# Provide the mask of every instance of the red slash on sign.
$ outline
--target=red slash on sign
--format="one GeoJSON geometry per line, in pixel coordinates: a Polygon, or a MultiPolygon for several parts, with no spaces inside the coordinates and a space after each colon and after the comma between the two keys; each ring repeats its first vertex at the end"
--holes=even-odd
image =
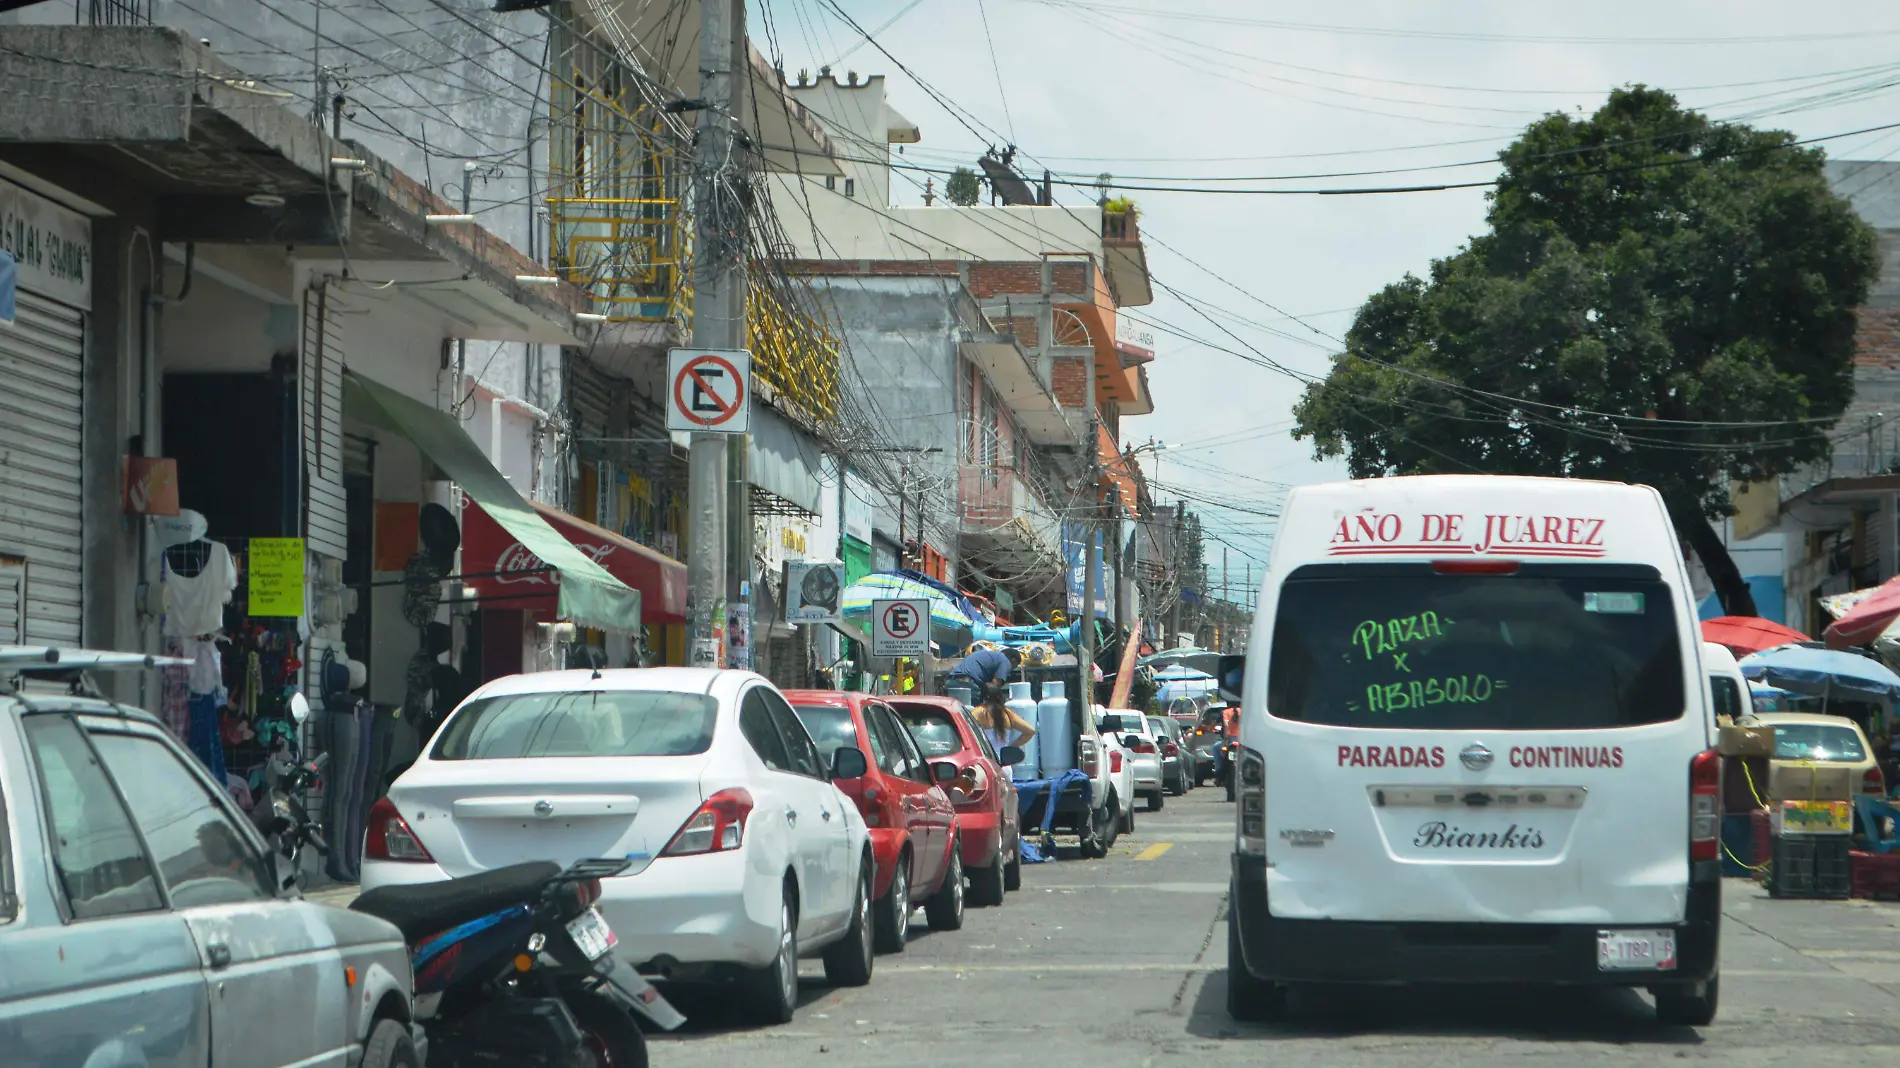
{"type": "Polygon", "coordinates": [[[884,611],[884,628],[888,634],[897,639],[908,639],[915,635],[920,624],[919,614],[912,605],[900,601],[888,605],[884,611]]]}
{"type": "Polygon", "coordinates": [[[716,428],[729,421],[743,409],[745,382],[731,362],[717,355],[702,355],[688,362],[674,378],[674,394],[677,410],[689,421],[706,428],[716,428]]]}

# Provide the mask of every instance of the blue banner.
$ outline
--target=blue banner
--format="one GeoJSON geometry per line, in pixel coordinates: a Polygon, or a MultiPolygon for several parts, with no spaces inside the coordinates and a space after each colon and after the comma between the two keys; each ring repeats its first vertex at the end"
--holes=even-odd
{"type": "Polygon", "coordinates": [[[11,324],[15,318],[15,293],[17,282],[17,263],[11,253],[0,249],[0,321],[11,324]]]}
{"type": "MultiPolygon", "coordinates": [[[[1086,538],[1079,523],[1064,522],[1063,527],[1065,562],[1066,607],[1070,618],[1079,618],[1082,614],[1082,600],[1086,577],[1086,538]]],[[[1094,614],[1097,618],[1110,617],[1107,561],[1102,549],[1102,535],[1097,529],[1094,533],[1097,556],[1094,614]]]]}

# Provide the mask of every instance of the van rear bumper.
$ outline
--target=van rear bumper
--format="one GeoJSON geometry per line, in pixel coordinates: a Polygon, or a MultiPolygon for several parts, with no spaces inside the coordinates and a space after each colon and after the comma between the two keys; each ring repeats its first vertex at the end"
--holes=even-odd
{"type": "Polygon", "coordinates": [[[1598,925],[1546,924],[1376,922],[1274,918],[1267,896],[1264,858],[1234,856],[1229,922],[1237,926],[1245,968],[1257,978],[1271,982],[1398,984],[1552,983],[1566,985],[1657,987],[1704,981],[1716,973],[1721,915],[1721,885],[1718,865],[1699,865],[1692,876],[1684,921],[1676,925],[1678,966],[1670,972],[1603,972],[1596,964],[1598,925]]]}

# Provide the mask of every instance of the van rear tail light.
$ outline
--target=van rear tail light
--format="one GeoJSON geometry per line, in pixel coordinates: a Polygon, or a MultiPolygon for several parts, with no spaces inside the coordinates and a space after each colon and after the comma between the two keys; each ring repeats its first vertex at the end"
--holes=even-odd
{"type": "Polygon", "coordinates": [[[364,851],[364,859],[401,862],[433,862],[433,857],[401,816],[393,802],[385,796],[373,806],[366,820],[364,851]]]}
{"type": "Polygon", "coordinates": [[[1692,760],[1690,772],[1690,857],[1692,861],[1715,861],[1720,857],[1720,804],[1722,761],[1718,750],[1711,749],[1699,754],[1692,760]]]}
{"type": "Polygon", "coordinates": [[[1884,781],[1884,775],[1878,766],[1869,768],[1863,775],[1862,793],[1885,798],[1886,792],[1886,785],[1884,781]]]}
{"type": "Polygon", "coordinates": [[[1519,562],[1515,560],[1485,559],[1440,559],[1432,561],[1433,572],[1440,574],[1463,574],[1506,575],[1515,574],[1519,567],[1519,562]]]}
{"type": "Polygon", "coordinates": [[[745,821],[755,806],[752,795],[742,787],[718,791],[708,798],[679,829],[660,855],[666,857],[698,855],[739,849],[742,844],[745,821]]]}
{"type": "Polygon", "coordinates": [[[1247,855],[1264,855],[1266,847],[1264,808],[1265,766],[1262,754],[1243,748],[1238,766],[1237,809],[1237,852],[1247,855]]]}

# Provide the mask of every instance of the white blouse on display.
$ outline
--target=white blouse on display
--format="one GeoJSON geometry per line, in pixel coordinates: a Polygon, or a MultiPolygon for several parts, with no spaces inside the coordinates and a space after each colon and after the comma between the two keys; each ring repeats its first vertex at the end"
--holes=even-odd
{"type": "Polygon", "coordinates": [[[213,634],[223,629],[223,606],[231,601],[237,581],[237,573],[229,550],[221,543],[212,540],[204,566],[196,575],[187,576],[172,570],[167,563],[163,584],[166,605],[165,632],[169,635],[185,638],[213,634]]]}

